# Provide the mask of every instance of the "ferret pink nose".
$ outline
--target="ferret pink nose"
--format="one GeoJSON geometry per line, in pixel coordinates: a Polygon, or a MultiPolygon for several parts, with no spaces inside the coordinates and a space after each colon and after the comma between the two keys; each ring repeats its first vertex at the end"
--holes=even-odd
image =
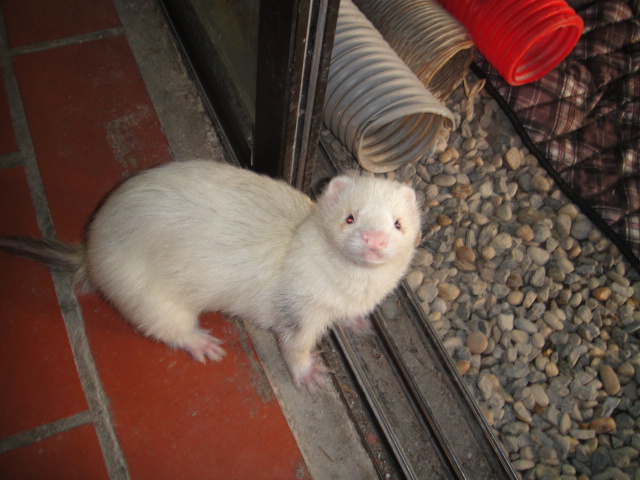
{"type": "Polygon", "coordinates": [[[385,248],[388,244],[388,236],[386,233],[378,231],[366,231],[361,234],[361,237],[366,247],[372,250],[380,250],[385,248]]]}

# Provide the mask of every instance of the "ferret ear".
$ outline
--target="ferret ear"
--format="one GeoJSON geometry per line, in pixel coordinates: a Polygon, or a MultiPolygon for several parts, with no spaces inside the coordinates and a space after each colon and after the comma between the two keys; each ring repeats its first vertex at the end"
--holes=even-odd
{"type": "Polygon", "coordinates": [[[326,187],[323,196],[324,201],[332,204],[338,201],[343,191],[345,191],[349,186],[353,184],[353,180],[351,178],[344,176],[340,176],[332,179],[326,187]]]}
{"type": "Polygon", "coordinates": [[[413,205],[416,204],[417,200],[416,193],[414,189],[410,187],[404,185],[403,192],[404,197],[409,205],[413,205]]]}

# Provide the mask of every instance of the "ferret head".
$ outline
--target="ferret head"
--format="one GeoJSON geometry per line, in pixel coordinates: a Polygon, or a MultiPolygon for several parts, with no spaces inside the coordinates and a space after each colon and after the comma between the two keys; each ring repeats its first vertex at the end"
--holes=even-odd
{"type": "Polygon", "coordinates": [[[318,207],[327,238],[345,257],[355,263],[368,266],[375,266],[393,261],[399,257],[411,257],[420,227],[420,217],[414,190],[408,186],[392,181],[368,177],[354,177],[340,176],[331,180],[318,202],[318,207]]]}

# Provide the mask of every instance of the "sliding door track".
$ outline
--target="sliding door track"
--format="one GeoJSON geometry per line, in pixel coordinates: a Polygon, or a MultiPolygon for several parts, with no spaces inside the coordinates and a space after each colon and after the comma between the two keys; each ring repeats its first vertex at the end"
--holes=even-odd
{"type": "MultiPolygon", "coordinates": [[[[379,434],[384,437],[388,452],[399,470],[398,475],[411,479],[451,479],[486,480],[517,479],[516,473],[463,381],[435,331],[426,317],[413,291],[403,281],[371,316],[376,335],[361,337],[341,328],[334,329],[330,342],[342,358],[352,382],[360,395],[379,434]]],[[[332,165],[324,170],[337,170],[323,139],[317,163],[328,162],[332,165]]]]}

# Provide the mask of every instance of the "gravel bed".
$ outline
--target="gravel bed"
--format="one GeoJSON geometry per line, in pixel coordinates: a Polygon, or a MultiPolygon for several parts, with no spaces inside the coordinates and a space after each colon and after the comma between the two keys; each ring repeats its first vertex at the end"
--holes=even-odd
{"type": "MultiPolygon", "coordinates": [[[[640,326],[640,276],[628,266],[619,252],[561,192],[533,155],[529,153],[496,103],[484,92],[474,98],[470,109],[462,88],[458,88],[446,103],[459,119],[457,128],[439,141],[430,158],[385,175],[412,184],[424,197],[423,237],[407,280],[417,294],[428,317],[433,324],[520,476],[525,479],[599,480],[612,479],[640,479],[640,397],[640,344],[638,333],[640,326]]],[[[346,156],[343,147],[333,138],[331,146],[339,156],[346,156]]]]}

